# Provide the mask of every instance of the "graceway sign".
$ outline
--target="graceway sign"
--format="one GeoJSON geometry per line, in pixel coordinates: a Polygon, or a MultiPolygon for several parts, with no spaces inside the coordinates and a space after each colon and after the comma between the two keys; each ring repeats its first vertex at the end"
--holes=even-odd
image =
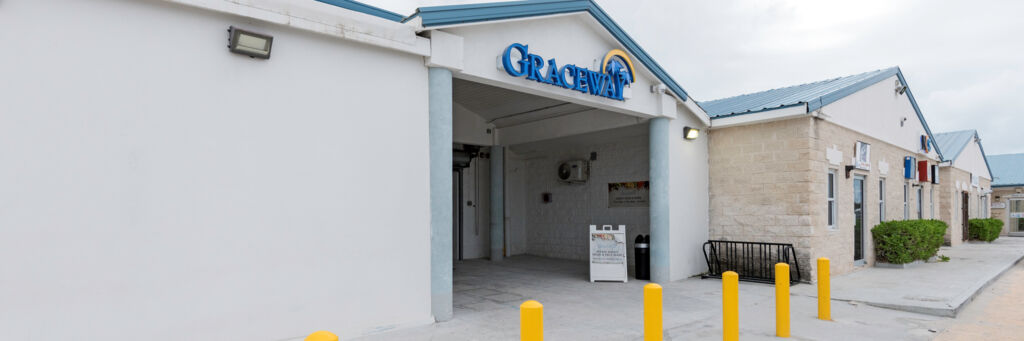
{"type": "Polygon", "coordinates": [[[506,48],[502,55],[502,66],[507,73],[514,77],[522,77],[542,83],[578,91],[592,95],[624,101],[623,92],[626,86],[635,82],[635,72],[631,60],[625,52],[618,49],[614,49],[608,52],[602,61],[600,70],[596,71],[571,64],[559,67],[555,59],[550,59],[545,62],[544,58],[538,55],[529,53],[528,45],[513,43],[506,48]]]}

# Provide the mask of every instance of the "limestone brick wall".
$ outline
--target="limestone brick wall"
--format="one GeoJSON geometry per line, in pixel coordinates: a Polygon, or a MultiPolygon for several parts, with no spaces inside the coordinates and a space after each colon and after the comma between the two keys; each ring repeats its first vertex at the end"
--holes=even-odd
{"type": "MultiPolygon", "coordinates": [[[[855,268],[854,255],[855,222],[854,211],[854,179],[858,176],[864,176],[864,222],[863,226],[864,260],[866,265],[873,265],[875,261],[874,245],[870,230],[884,220],[918,219],[918,202],[917,189],[921,188],[921,218],[928,219],[933,217],[930,195],[933,184],[904,179],[904,157],[911,156],[924,161],[926,156],[915,151],[909,151],[824,120],[814,120],[812,132],[816,156],[813,160],[813,171],[817,174],[811,195],[814,211],[812,222],[816,228],[813,240],[815,253],[813,257],[827,257],[831,259],[832,273],[839,274],[851,271],[855,268]],[[827,177],[830,168],[838,173],[836,194],[838,219],[835,228],[828,228],[827,177]],[[852,170],[848,178],[845,173],[846,166],[853,164],[855,146],[858,141],[871,144],[870,170],[852,170]],[[883,203],[880,182],[884,179],[885,186],[883,203]],[[908,192],[904,202],[904,185],[908,192]],[[880,215],[884,204],[884,218],[880,215]]],[[[929,164],[935,164],[937,160],[929,160],[929,164]]],[[[936,216],[940,205],[935,205],[936,216]]]]}
{"type": "Polygon", "coordinates": [[[790,243],[795,246],[802,271],[807,277],[813,247],[811,240],[814,228],[811,221],[810,191],[815,174],[811,172],[811,161],[810,118],[805,118],[710,130],[708,135],[710,155],[710,238],[727,240],[790,243]]]}
{"type": "MultiPolygon", "coordinates": [[[[709,134],[711,207],[710,232],[711,239],[791,243],[796,247],[802,273],[807,279],[816,280],[813,258],[830,257],[832,274],[841,274],[854,270],[854,176],[864,176],[864,210],[863,241],[865,265],[872,265],[875,260],[870,230],[882,220],[880,207],[885,206],[884,220],[904,220],[904,185],[907,186],[907,206],[910,219],[917,219],[917,188],[922,192],[922,219],[939,218],[940,204],[931,198],[932,184],[903,179],[903,158],[910,155],[924,161],[925,155],[903,149],[821,119],[805,117],[753,125],[713,129],[709,134]],[[854,149],[857,141],[871,144],[871,170],[853,170],[847,179],[844,166],[853,165],[854,149]],[[830,168],[836,172],[836,196],[837,214],[835,228],[828,227],[827,178],[830,168]],[[879,188],[882,178],[885,182],[884,202],[879,188]]],[[[928,160],[934,165],[938,160],[928,160]]]]}
{"type": "MultiPolygon", "coordinates": [[[[957,246],[963,243],[964,229],[962,218],[962,193],[968,192],[968,219],[981,218],[986,216],[982,210],[981,202],[986,196],[985,191],[991,188],[991,181],[981,177],[978,186],[971,186],[971,174],[966,171],[952,167],[940,167],[941,191],[940,203],[941,209],[940,219],[950,225],[947,231],[946,240],[947,245],[957,246]]],[[[991,205],[993,195],[988,193],[987,197],[991,205]]]]}

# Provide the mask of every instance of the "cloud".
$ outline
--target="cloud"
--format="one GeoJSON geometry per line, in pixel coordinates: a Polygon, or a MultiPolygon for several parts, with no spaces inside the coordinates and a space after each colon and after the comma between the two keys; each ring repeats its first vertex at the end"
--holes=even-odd
{"type": "MultiPolygon", "coordinates": [[[[1024,1],[986,0],[964,1],[886,0],[834,1],[806,0],[722,0],[718,1],[596,0],[600,5],[696,99],[707,100],[858,73],[896,65],[901,67],[931,127],[936,131],[978,129],[989,153],[1024,152],[1024,144],[1016,135],[1018,126],[1024,123],[1024,68],[1022,64],[1024,23],[1018,16],[1024,12],[1024,1]]],[[[419,6],[458,4],[480,2],[471,0],[377,0],[372,4],[409,15],[419,6]]]]}

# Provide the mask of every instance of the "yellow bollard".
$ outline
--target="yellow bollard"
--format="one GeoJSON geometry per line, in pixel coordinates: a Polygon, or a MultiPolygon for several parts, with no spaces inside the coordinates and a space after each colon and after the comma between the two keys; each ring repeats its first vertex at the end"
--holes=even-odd
{"type": "Polygon", "coordinates": [[[529,300],[520,305],[520,327],[521,341],[543,341],[543,305],[534,300],[529,300]]]}
{"type": "Polygon", "coordinates": [[[728,271],[722,274],[723,296],[723,341],[737,341],[739,333],[738,320],[738,274],[732,271],[728,271]]]}
{"type": "Polygon", "coordinates": [[[775,267],[775,280],[776,302],[776,336],[786,338],[790,337],[790,269],[788,264],[784,263],[778,263],[775,267]]]}
{"type": "Polygon", "coordinates": [[[828,258],[822,257],[817,259],[818,273],[818,318],[821,320],[831,320],[830,297],[830,261],[828,258]]]}
{"type": "Polygon", "coordinates": [[[651,283],[644,286],[644,341],[659,341],[663,340],[663,302],[662,287],[656,283],[651,283]]]}
{"type": "Polygon", "coordinates": [[[311,334],[303,340],[306,341],[338,341],[339,337],[331,332],[325,331],[318,331],[311,334]]]}

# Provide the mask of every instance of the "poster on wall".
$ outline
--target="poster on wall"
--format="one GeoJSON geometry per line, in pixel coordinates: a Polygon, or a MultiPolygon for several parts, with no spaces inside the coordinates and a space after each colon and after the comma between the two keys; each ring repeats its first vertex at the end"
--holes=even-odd
{"type": "Polygon", "coordinates": [[[649,207],[649,181],[639,181],[635,182],[608,183],[608,208],[619,207],[649,207]]]}
{"type": "Polygon", "coordinates": [[[858,169],[867,170],[871,170],[870,161],[870,144],[858,141],[855,146],[854,157],[854,167],[858,169]]]}
{"type": "Polygon", "coordinates": [[[625,225],[590,225],[589,234],[590,256],[590,281],[618,281],[627,282],[626,229],[625,225]]]}

